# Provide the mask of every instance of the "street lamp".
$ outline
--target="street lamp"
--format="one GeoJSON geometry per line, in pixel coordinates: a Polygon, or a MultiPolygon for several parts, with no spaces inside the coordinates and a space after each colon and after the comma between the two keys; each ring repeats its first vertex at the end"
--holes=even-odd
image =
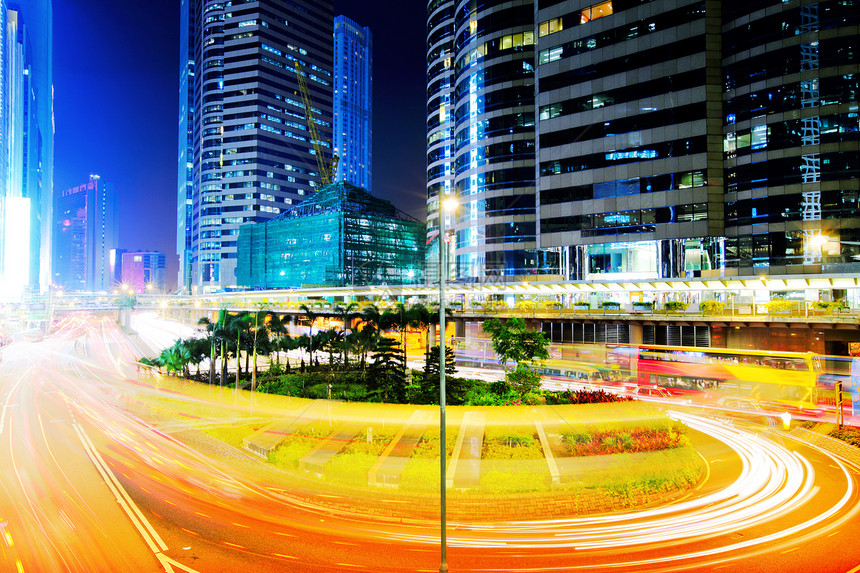
{"type": "Polygon", "coordinates": [[[440,330],[439,360],[440,378],[440,472],[441,476],[440,491],[441,513],[441,550],[440,573],[448,573],[446,530],[446,486],[447,482],[446,473],[446,384],[445,376],[446,356],[445,333],[445,293],[444,288],[447,277],[447,248],[445,238],[445,210],[452,210],[457,204],[455,198],[440,199],[439,210],[439,318],[440,330]]]}

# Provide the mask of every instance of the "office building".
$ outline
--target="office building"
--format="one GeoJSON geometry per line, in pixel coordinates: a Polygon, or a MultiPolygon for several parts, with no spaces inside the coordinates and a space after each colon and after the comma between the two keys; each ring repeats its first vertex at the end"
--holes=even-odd
{"type": "Polygon", "coordinates": [[[320,184],[315,143],[327,162],[331,154],[333,17],[331,2],[261,0],[253,3],[233,3],[211,0],[188,0],[182,3],[183,33],[189,35],[183,43],[181,73],[184,80],[180,94],[181,124],[179,140],[177,246],[187,280],[179,278],[194,291],[203,292],[234,287],[238,230],[242,224],[270,220],[314,192],[320,184]],[[305,77],[319,141],[312,141],[296,71],[305,77]]]}
{"type": "Polygon", "coordinates": [[[50,266],[53,151],[52,34],[52,8],[49,0],[36,0],[28,2],[0,1],[0,296],[20,297],[24,291],[35,292],[46,289],[50,282],[50,266]]]}
{"type": "Polygon", "coordinates": [[[372,37],[370,29],[359,25],[345,16],[337,16],[334,21],[334,89],[333,94],[334,123],[332,147],[339,160],[337,172],[334,176],[334,181],[347,181],[370,192],[372,180],[372,37]]]}
{"type": "Polygon", "coordinates": [[[805,4],[775,0],[738,3],[711,1],[621,0],[610,2],[538,2],[530,27],[494,29],[500,21],[509,27],[521,9],[517,3],[473,9],[465,2],[434,2],[429,15],[428,62],[431,83],[428,92],[428,238],[433,239],[439,193],[454,195],[460,206],[450,215],[456,233],[454,278],[480,280],[495,273],[486,260],[498,246],[516,235],[527,253],[536,253],[534,266],[502,264],[496,275],[548,274],[574,280],[647,279],[698,276],[855,272],[860,258],[858,234],[858,125],[858,2],[805,4]],[[515,173],[530,148],[535,155],[531,197],[515,173]],[[520,73],[525,85],[532,67],[532,100],[516,90],[513,74],[520,73]],[[482,226],[492,206],[507,209],[497,223],[482,226]],[[498,233],[499,224],[528,233],[498,233]],[[521,96],[519,107],[503,107],[517,95],[521,96]],[[534,250],[529,236],[534,222],[534,250]],[[517,63],[519,53],[532,54],[517,63]]]}
{"type": "Polygon", "coordinates": [[[446,212],[446,226],[453,234],[449,278],[480,279],[487,277],[557,272],[557,252],[537,250],[535,167],[534,43],[534,2],[521,0],[497,5],[484,4],[476,11],[468,1],[433,1],[428,10],[428,157],[428,239],[434,245],[439,231],[439,198],[456,197],[458,206],[454,212],[446,212]]]}
{"type": "Polygon", "coordinates": [[[723,4],[724,148],[725,156],[726,270],[740,274],[860,273],[860,69],[860,2],[853,0],[810,3],[751,2],[723,4]]]}
{"type": "Polygon", "coordinates": [[[121,254],[121,284],[136,293],[164,293],[165,287],[166,257],[164,253],[156,251],[126,251],[121,254]]]}
{"type": "Polygon", "coordinates": [[[111,252],[116,249],[118,231],[117,222],[117,208],[113,185],[102,181],[98,175],[91,175],[87,183],[58,193],[55,198],[54,211],[55,220],[54,229],[53,261],[54,285],[67,291],[108,292],[114,288],[114,279],[111,266],[111,252]]]}
{"type": "Polygon", "coordinates": [[[263,224],[242,225],[239,235],[239,264],[237,270],[238,283],[244,287],[267,289],[318,285],[339,286],[419,284],[423,282],[423,267],[425,228],[422,223],[397,210],[390,202],[375,197],[366,191],[346,182],[338,182],[323,188],[320,192],[273,220],[263,224]]]}

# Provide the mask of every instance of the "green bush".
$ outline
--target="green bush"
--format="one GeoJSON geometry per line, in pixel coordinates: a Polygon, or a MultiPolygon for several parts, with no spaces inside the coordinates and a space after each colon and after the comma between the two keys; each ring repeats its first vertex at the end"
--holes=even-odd
{"type": "Polygon", "coordinates": [[[705,314],[710,315],[717,315],[722,313],[725,307],[725,303],[718,301],[711,300],[708,300],[700,302],[699,307],[701,311],[705,314]]]}
{"type": "Polygon", "coordinates": [[[765,304],[765,308],[768,314],[790,312],[795,304],[791,301],[783,299],[775,299],[770,301],[765,304]]]}
{"type": "Polygon", "coordinates": [[[537,302],[530,300],[520,300],[515,303],[515,307],[517,310],[528,311],[534,311],[537,306],[537,302]]]}
{"type": "Polygon", "coordinates": [[[601,304],[601,308],[606,309],[620,309],[620,303],[615,301],[603,301],[601,304]]]}
{"type": "Polygon", "coordinates": [[[672,311],[682,311],[688,309],[688,303],[681,301],[673,300],[664,302],[664,309],[672,311]]]}
{"type": "Polygon", "coordinates": [[[652,302],[643,302],[639,301],[641,302],[633,302],[632,305],[634,309],[641,310],[645,309],[646,310],[650,310],[654,307],[652,302]]]}
{"type": "Polygon", "coordinates": [[[813,304],[813,308],[817,310],[822,310],[830,312],[846,309],[847,307],[843,299],[838,301],[815,301],[813,304]]]}

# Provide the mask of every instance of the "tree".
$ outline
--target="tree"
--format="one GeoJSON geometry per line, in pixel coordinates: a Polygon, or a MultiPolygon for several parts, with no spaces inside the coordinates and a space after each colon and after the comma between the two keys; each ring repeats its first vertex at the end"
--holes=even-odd
{"type": "Polygon", "coordinates": [[[276,356],[276,363],[280,366],[279,355],[280,351],[285,348],[284,337],[288,335],[288,318],[275,314],[269,314],[268,329],[271,334],[274,335],[273,346],[276,356]]]}
{"type": "Polygon", "coordinates": [[[167,371],[168,374],[175,373],[185,373],[188,365],[191,360],[191,355],[188,349],[181,339],[175,342],[173,346],[163,350],[159,358],[167,371]]]}
{"type": "Polygon", "coordinates": [[[309,322],[309,331],[308,335],[310,342],[307,346],[310,357],[310,362],[313,363],[313,352],[316,347],[313,341],[314,336],[313,331],[313,325],[316,319],[316,313],[306,304],[302,304],[299,308],[303,311],[309,322]]]}
{"type": "MultiPolygon", "coordinates": [[[[266,311],[261,309],[253,314],[253,346],[252,344],[253,364],[251,389],[252,393],[256,388],[257,366],[257,354],[258,346],[267,344],[269,339],[265,319],[267,315],[266,311]]],[[[249,324],[250,327],[250,319],[249,324]]]]}
{"type": "Polygon", "coordinates": [[[346,339],[355,352],[360,356],[360,369],[365,370],[367,358],[368,353],[373,351],[376,347],[379,337],[379,332],[373,324],[366,324],[359,330],[355,330],[348,335],[346,339]]]}
{"type": "Polygon", "coordinates": [[[506,380],[511,388],[521,397],[540,388],[541,374],[531,369],[525,363],[518,363],[515,369],[506,374],[506,380]]]}
{"type": "Polygon", "coordinates": [[[379,340],[371,369],[373,374],[372,381],[375,393],[380,396],[385,403],[391,400],[402,404],[406,399],[405,354],[395,339],[384,337],[379,340]]]}
{"type": "MultiPolygon", "coordinates": [[[[223,366],[224,348],[224,344],[223,337],[227,322],[228,314],[225,309],[220,309],[217,320],[213,322],[206,317],[201,318],[198,322],[198,325],[203,326],[207,334],[206,340],[208,340],[210,345],[209,358],[210,362],[209,375],[209,383],[214,385],[216,349],[220,342],[222,350],[221,354],[223,366]]],[[[225,376],[222,374],[222,383],[225,376]]]]}
{"type": "Polygon", "coordinates": [[[197,370],[196,375],[199,380],[200,374],[200,364],[208,355],[210,348],[210,342],[204,338],[191,338],[184,341],[187,348],[190,354],[190,363],[196,364],[197,370]]]}
{"type": "Polygon", "coordinates": [[[523,320],[518,318],[512,318],[504,322],[494,318],[483,323],[483,330],[491,335],[494,350],[507,371],[507,360],[512,360],[517,364],[531,361],[535,359],[546,359],[549,355],[547,350],[549,343],[542,332],[528,328],[523,320]]]}
{"type": "Polygon", "coordinates": [[[546,359],[549,355],[547,348],[550,343],[541,332],[527,328],[525,322],[518,318],[511,318],[505,324],[494,318],[483,323],[483,330],[491,335],[494,350],[505,367],[508,384],[522,396],[540,386],[540,375],[531,368],[531,364],[534,359],[546,359]],[[516,364],[516,368],[512,372],[507,372],[507,360],[513,360],[516,364]]]}
{"type": "Polygon", "coordinates": [[[252,318],[248,313],[244,311],[230,317],[228,324],[228,328],[232,333],[235,340],[236,374],[236,390],[240,387],[241,368],[240,361],[240,356],[242,345],[242,336],[249,328],[252,318]]]}
{"type": "MultiPolygon", "coordinates": [[[[419,391],[414,401],[423,404],[435,403],[439,399],[440,377],[440,349],[439,345],[434,345],[425,355],[425,369],[419,387],[419,391]]],[[[446,393],[446,399],[451,397],[457,383],[454,377],[456,375],[455,356],[453,350],[450,346],[446,346],[445,353],[446,393]]]]}
{"type": "MultiPolygon", "coordinates": [[[[347,330],[351,330],[352,324],[351,326],[352,319],[359,315],[355,311],[359,305],[355,302],[350,302],[345,305],[337,305],[334,310],[334,311],[340,315],[343,321],[343,341],[346,342],[347,330]]],[[[342,344],[342,352],[344,369],[348,368],[348,344],[342,344]]]]}

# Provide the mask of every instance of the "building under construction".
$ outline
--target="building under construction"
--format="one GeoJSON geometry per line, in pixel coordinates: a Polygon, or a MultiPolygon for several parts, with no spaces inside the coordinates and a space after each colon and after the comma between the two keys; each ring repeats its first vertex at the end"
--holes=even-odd
{"type": "Polygon", "coordinates": [[[237,282],[241,287],[266,289],[320,285],[343,286],[376,284],[398,285],[424,283],[423,269],[425,229],[422,223],[400,212],[389,202],[375,197],[365,190],[346,182],[339,182],[327,186],[297,206],[268,222],[242,225],[238,238],[237,282]]]}

